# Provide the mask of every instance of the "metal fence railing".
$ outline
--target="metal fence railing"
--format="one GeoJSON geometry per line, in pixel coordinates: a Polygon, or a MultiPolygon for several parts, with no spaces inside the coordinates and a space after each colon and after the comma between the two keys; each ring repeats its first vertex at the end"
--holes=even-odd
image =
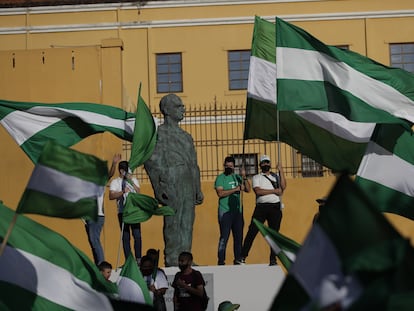
{"type": "MultiPolygon", "coordinates": [[[[186,131],[192,135],[197,153],[198,162],[202,180],[214,180],[217,175],[223,171],[223,160],[228,154],[236,157],[236,166],[244,158],[248,174],[252,175],[257,173],[259,156],[265,153],[271,157],[273,166],[278,162],[282,164],[287,178],[318,177],[328,176],[332,172],[309,158],[304,156],[288,145],[281,143],[280,150],[280,157],[278,161],[278,142],[267,142],[257,139],[243,141],[244,120],[245,112],[245,103],[219,104],[215,102],[194,106],[186,104],[185,118],[181,121],[180,126],[186,131]]],[[[141,182],[148,182],[149,179],[144,169],[140,167],[136,171],[137,176],[141,182]]],[[[123,150],[127,158],[129,158],[132,143],[124,142],[123,150]]],[[[154,110],[151,114],[159,120],[160,125],[163,121],[163,115],[158,111],[154,110]]]]}

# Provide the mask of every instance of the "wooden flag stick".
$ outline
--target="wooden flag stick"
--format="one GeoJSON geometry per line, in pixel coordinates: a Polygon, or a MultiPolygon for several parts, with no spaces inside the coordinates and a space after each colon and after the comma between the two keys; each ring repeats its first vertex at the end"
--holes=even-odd
{"type": "Polygon", "coordinates": [[[1,257],[3,253],[8,240],[11,234],[12,230],[14,227],[15,226],[18,214],[15,212],[12,220],[9,226],[6,234],[4,238],[0,247],[0,255],[1,257]]]}

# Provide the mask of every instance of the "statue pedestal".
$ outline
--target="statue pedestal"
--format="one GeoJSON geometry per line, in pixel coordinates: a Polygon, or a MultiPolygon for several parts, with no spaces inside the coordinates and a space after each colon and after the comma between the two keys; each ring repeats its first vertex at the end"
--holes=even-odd
{"type": "MultiPolygon", "coordinates": [[[[240,304],[239,311],[248,310],[268,310],[273,302],[275,296],[283,282],[286,273],[278,266],[269,266],[266,264],[248,264],[246,265],[205,266],[194,266],[193,268],[201,272],[206,282],[206,290],[207,294],[210,298],[207,311],[214,311],[218,309],[218,305],[222,302],[228,300],[235,304],[240,304]]],[[[165,295],[165,298],[168,311],[173,311],[173,290],[170,286],[165,295]]],[[[175,274],[179,271],[178,267],[169,267],[164,269],[170,285],[173,281],[175,274]]],[[[111,281],[116,281],[121,270],[111,272],[111,281]]]]}
{"type": "MultiPolygon", "coordinates": [[[[207,294],[210,298],[208,309],[212,311],[217,310],[220,303],[226,300],[230,301],[234,304],[240,304],[239,311],[248,310],[268,310],[285,277],[284,271],[278,266],[270,266],[263,264],[248,264],[246,265],[208,266],[194,266],[193,268],[201,272],[206,282],[206,288],[207,294]]],[[[168,311],[173,310],[172,301],[173,289],[170,287],[165,296],[168,311]]],[[[175,273],[179,271],[177,267],[170,267],[164,269],[168,277],[170,284],[172,283],[175,273]]]]}

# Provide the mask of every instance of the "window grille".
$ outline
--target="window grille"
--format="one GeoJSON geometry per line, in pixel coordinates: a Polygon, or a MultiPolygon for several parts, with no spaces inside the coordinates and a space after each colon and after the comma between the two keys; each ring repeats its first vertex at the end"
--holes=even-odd
{"type": "Polygon", "coordinates": [[[399,68],[403,69],[409,72],[414,73],[414,43],[399,43],[397,44],[390,44],[390,64],[392,67],[399,68]]]}
{"type": "Polygon", "coordinates": [[[250,50],[241,50],[237,51],[228,51],[228,64],[229,86],[229,90],[243,90],[247,89],[248,77],[249,71],[250,57],[251,53],[250,50]]]}
{"type": "Polygon", "coordinates": [[[157,87],[157,93],[176,93],[183,92],[182,66],[182,57],[181,53],[165,53],[161,54],[156,54],[156,65],[157,87]]]}

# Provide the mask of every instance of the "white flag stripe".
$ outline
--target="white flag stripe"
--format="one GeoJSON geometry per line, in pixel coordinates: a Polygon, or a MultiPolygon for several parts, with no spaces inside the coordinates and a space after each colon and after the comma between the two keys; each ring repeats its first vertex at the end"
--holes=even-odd
{"type": "Polygon", "coordinates": [[[41,164],[37,164],[34,169],[28,184],[27,188],[54,196],[70,202],[76,202],[84,198],[91,198],[104,194],[104,186],[98,185],[92,182],[86,181],[78,177],[69,175],[41,164]],[[62,183],[68,185],[67,187],[62,187],[62,183]]]}
{"type": "Polygon", "coordinates": [[[293,262],[294,262],[296,258],[296,254],[283,248],[280,248],[278,244],[269,236],[267,236],[269,235],[265,236],[265,239],[271,247],[277,256],[281,251],[292,261],[293,262]]]}
{"type": "Polygon", "coordinates": [[[96,291],[85,282],[77,278],[68,271],[46,260],[25,251],[6,246],[4,254],[0,258],[0,280],[18,286],[46,299],[70,309],[77,310],[113,310],[108,298],[103,294],[96,291]]]}
{"type": "Polygon", "coordinates": [[[265,102],[276,104],[276,64],[254,56],[253,55],[250,59],[249,75],[248,82],[248,97],[259,100],[265,102]]]}
{"type": "Polygon", "coordinates": [[[27,140],[38,132],[43,130],[54,124],[64,118],[73,116],[74,117],[78,117],[86,123],[109,127],[118,128],[131,134],[133,134],[135,120],[133,118],[126,121],[112,118],[108,116],[88,111],[80,110],[75,110],[53,107],[36,106],[26,111],[21,111],[17,110],[9,114],[0,121],[5,128],[11,133],[19,133],[24,135],[19,135],[13,136],[17,143],[21,145],[27,140]],[[30,127],[26,126],[30,120],[30,127]]]}
{"type": "Polygon", "coordinates": [[[374,142],[370,142],[368,146],[357,173],[357,176],[377,183],[405,194],[414,198],[414,189],[413,185],[414,167],[411,163],[407,162],[391,152],[390,152],[374,142]]]}
{"type": "Polygon", "coordinates": [[[294,112],[304,119],[328,131],[333,134],[346,140],[358,143],[365,143],[369,142],[376,125],[375,123],[367,123],[350,121],[340,114],[332,112],[325,111],[311,110],[306,110],[302,111],[296,111],[294,112]]]}
{"type": "Polygon", "coordinates": [[[372,78],[356,70],[348,65],[320,52],[293,48],[277,47],[277,58],[278,62],[277,71],[277,79],[288,79],[318,81],[326,81],[331,83],[361,99],[369,105],[376,108],[386,111],[395,116],[401,118],[414,122],[414,102],[390,86],[378,80],[372,78]]]}
{"type": "Polygon", "coordinates": [[[48,127],[61,120],[62,119],[29,114],[25,112],[19,111],[14,111],[3,118],[0,122],[5,128],[13,138],[19,146],[21,145],[32,136],[38,132],[48,127]]]}
{"type": "Polygon", "coordinates": [[[271,247],[276,255],[278,255],[281,251],[281,249],[273,239],[268,235],[267,236],[266,234],[265,239],[271,247]]]}
{"type": "Polygon", "coordinates": [[[293,262],[296,260],[296,254],[292,252],[285,249],[283,249],[283,251],[288,258],[293,262]]]}
{"type": "Polygon", "coordinates": [[[119,297],[121,300],[132,301],[132,302],[145,303],[145,299],[141,289],[137,283],[131,279],[128,278],[124,276],[120,276],[117,283],[118,283],[119,297]]]}

